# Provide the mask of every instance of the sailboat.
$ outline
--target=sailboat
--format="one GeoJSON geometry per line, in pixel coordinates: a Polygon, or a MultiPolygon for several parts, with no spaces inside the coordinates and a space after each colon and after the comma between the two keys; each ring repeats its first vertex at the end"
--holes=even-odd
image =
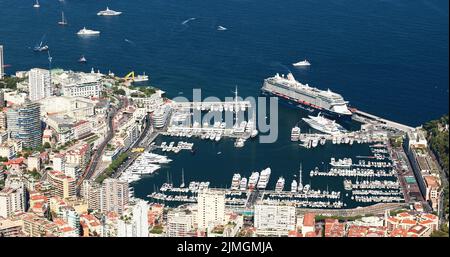
{"type": "Polygon", "coordinates": [[[40,6],[39,2],[40,1],[36,0],[36,3],[32,6],[35,8],[39,8],[40,6]]]}
{"type": "Polygon", "coordinates": [[[297,187],[297,188],[300,193],[303,189],[302,178],[302,165],[300,162],[299,177],[299,181],[297,187]]]}
{"type": "Polygon", "coordinates": [[[61,21],[58,22],[59,25],[64,25],[62,26],[67,25],[67,20],[65,19],[64,12],[62,12],[62,17],[61,21]]]}
{"type": "Polygon", "coordinates": [[[33,48],[34,51],[40,51],[38,52],[47,51],[49,49],[48,45],[43,45],[43,42],[45,35],[44,35],[41,40],[40,43],[33,48]]]}
{"type": "Polygon", "coordinates": [[[182,170],[182,181],[180,185],[180,188],[184,188],[185,187],[184,176],[184,167],[182,170]]]}

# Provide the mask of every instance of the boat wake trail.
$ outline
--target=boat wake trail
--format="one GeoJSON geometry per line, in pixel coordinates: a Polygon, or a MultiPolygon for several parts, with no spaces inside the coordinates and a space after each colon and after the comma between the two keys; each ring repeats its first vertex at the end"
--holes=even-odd
{"type": "Polygon", "coordinates": [[[186,25],[187,23],[196,19],[197,18],[190,18],[186,20],[181,23],[182,25],[186,25]]]}
{"type": "Polygon", "coordinates": [[[137,45],[132,41],[130,40],[125,38],[124,41],[133,45],[137,45]]]}

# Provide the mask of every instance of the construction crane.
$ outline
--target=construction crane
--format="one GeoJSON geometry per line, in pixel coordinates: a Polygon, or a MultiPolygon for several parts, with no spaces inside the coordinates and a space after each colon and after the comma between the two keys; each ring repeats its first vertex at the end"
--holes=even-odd
{"type": "Polygon", "coordinates": [[[49,75],[50,85],[52,85],[51,76],[51,72],[52,58],[50,54],[50,51],[46,52],[48,53],[49,69],[49,75]]]}
{"type": "Polygon", "coordinates": [[[134,80],[135,79],[135,75],[134,71],[131,71],[131,72],[127,74],[124,78],[125,80],[129,80],[130,75],[131,76],[131,80],[134,80]]]}

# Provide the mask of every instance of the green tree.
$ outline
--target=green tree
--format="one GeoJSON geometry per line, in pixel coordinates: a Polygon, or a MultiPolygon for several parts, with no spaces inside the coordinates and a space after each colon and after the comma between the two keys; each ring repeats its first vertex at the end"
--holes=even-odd
{"type": "Polygon", "coordinates": [[[47,149],[51,148],[51,146],[49,142],[45,142],[43,146],[43,147],[47,149]]]}

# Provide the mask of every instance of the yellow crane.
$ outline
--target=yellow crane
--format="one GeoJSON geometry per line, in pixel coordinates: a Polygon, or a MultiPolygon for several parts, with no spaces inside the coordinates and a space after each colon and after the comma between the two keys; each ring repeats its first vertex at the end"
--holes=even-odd
{"type": "Polygon", "coordinates": [[[127,74],[124,78],[126,81],[128,80],[131,75],[131,80],[134,80],[135,76],[135,75],[134,71],[131,71],[131,72],[127,74]]]}

